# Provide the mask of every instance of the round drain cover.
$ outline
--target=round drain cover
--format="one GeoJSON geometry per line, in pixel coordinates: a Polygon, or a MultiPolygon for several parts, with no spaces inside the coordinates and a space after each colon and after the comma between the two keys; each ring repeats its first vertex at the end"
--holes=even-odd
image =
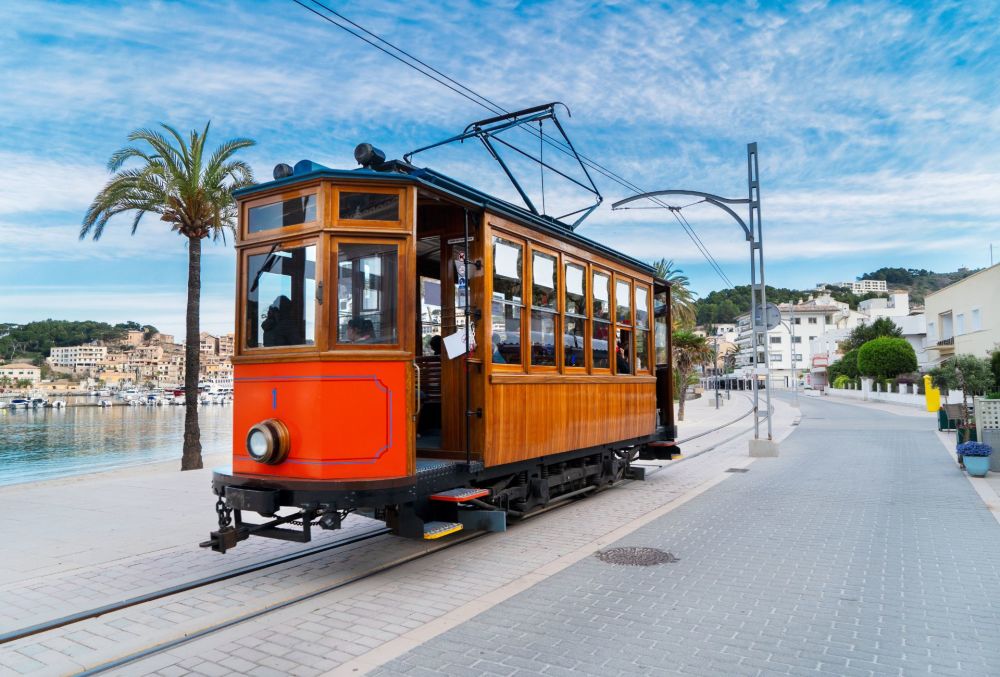
{"type": "Polygon", "coordinates": [[[608,549],[604,551],[599,551],[595,554],[601,561],[612,564],[632,566],[649,566],[661,564],[678,562],[679,558],[675,557],[672,553],[653,548],[645,547],[628,546],[608,549]]]}

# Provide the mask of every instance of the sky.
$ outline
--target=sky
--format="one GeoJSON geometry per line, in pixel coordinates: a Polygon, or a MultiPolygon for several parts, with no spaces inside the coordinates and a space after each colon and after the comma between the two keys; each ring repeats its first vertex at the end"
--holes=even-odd
{"type": "MultiPolygon", "coordinates": [[[[561,100],[560,118],[578,151],[644,190],[690,189],[741,199],[747,192],[746,143],[758,142],[767,282],[778,287],[811,288],[818,282],[850,280],[885,265],[945,271],[990,265],[990,243],[1000,262],[1000,9],[996,2],[609,2],[329,1],[329,6],[509,110],[561,100]]],[[[307,158],[333,168],[354,168],[353,146],[371,141],[391,158],[449,136],[491,113],[349,35],[292,2],[38,2],[0,7],[0,323],[53,319],[135,320],[183,336],[187,259],[185,242],[155,217],[146,217],[133,237],[127,216],[112,221],[99,241],[77,239],[84,211],[108,177],[106,162],[133,129],[167,122],[185,131],[212,123],[210,145],[238,135],[258,141],[245,155],[259,180],[269,180],[273,165],[307,158]]],[[[726,286],[671,215],[662,209],[612,211],[610,205],[634,192],[598,174],[594,178],[605,200],[578,232],[643,260],[673,259],[701,295],[726,286]]],[[[733,285],[749,280],[748,247],[736,222],[714,207],[700,203],[682,211],[733,285]]],[[[202,329],[218,333],[232,332],[235,256],[231,241],[204,247],[202,329]]],[[[516,194],[481,146],[469,143],[417,155],[414,161],[515,202],[516,194]]],[[[587,195],[550,173],[544,178],[547,214],[586,206],[587,195]]],[[[539,169],[514,163],[533,199],[541,201],[539,169]]],[[[517,142],[537,151],[537,138],[514,134],[517,142]]],[[[550,149],[546,158],[572,169],[550,149]]]]}

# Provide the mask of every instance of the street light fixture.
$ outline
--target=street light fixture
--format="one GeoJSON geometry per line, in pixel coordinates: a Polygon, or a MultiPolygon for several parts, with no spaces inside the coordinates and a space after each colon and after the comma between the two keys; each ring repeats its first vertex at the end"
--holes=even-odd
{"type": "MultiPolygon", "coordinates": [[[[634,201],[645,199],[653,199],[667,195],[681,195],[699,197],[729,214],[741,227],[750,246],[751,318],[751,338],[753,373],[752,383],[754,410],[754,439],[750,441],[750,456],[778,456],[778,445],[774,441],[771,415],[770,380],[769,359],[765,359],[761,367],[758,362],[758,332],[762,333],[765,350],[768,344],[768,330],[765,313],[761,313],[761,324],[758,324],[756,310],[758,306],[763,309],[767,308],[764,266],[762,228],[760,208],[759,177],[757,143],[753,142],[747,146],[748,198],[726,198],[706,192],[686,190],[662,190],[638,194],[613,203],[612,209],[617,210],[634,201]],[[759,375],[764,375],[766,395],[766,409],[762,416],[759,404],[759,375]],[[748,205],[748,223],[727,205],[744,205],[748,205]],[[767,421],[767,440],[760,439],[760,420],[763,416],[767,421]]],[[[674,211],[681,210],[656,200],[664,208],[674,211]]]]}

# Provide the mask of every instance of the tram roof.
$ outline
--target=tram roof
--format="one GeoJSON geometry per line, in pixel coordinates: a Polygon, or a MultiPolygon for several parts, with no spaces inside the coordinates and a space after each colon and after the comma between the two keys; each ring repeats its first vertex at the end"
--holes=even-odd
{"type": "Polygon", "coordinates": [[[382,170],[362,168],[348,170],[334,169],[311,163],[312,170],[233,191],[235,196],[241,198],[278,187],[318,179],[345,180],[352,181],[367,180],[419,185],[463,203],[483,209],[511,219],[567,241],[579,244],[651,274],[656,270],[648,264],[577,233],[567,224],[552,217],[537,215],[522,207],[488,194],[429,168],[419,168],[401,161],[394,160],[385,163],[382,170]]]}

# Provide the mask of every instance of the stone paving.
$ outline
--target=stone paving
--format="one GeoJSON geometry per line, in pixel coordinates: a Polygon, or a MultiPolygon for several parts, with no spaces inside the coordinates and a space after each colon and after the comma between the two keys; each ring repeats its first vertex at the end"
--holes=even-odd
{"type": "Polygon", "coordinates": [[[707,675],[1000,675],[1000,527],[935,437],[933,417],[896,416],[880,410],[802,398],[803,420],[796,433],[782,443],[781,458],[767,459],[620,540],[618,545],[652,546],[673,552],[681,561],[648,568],[613,566],[591,556],[405,653],[374,673],[380,675],[707,675]]]}
{"type": "MultiPolygon", "coordinates": [[[[424,630],[428,623],[480,602],[483,595],[545,577],[538,572],[581,547],[589,554],[592,542],[617,529],[622,529],[699,486],[722,479],[727,466],[748,462],[745,438],[701,456],[666,467],[645,482],[633,482],[533,518],[502,534],[492,534],[388,572],[210,635],[117,670],[114,674],[177,674],[191,672],[207,674],[317,674],[380,652],[388,643],[424,630]]],[[[297,561],[12,642],[0,647],[0,673],[71,674],[160,643],[187,636],[211,625],[274,606],[294,596],[311,593],[356,574],[420,551],[426,544],[385,536],[346,549],[314,555],[297,561]]],[[[787,406],[776,414],[777,423],[788,431],[794,414],[787,406]]],[[[690,449],[708,448],[714,436],[708,436],[690,449]]],[[[746,404],[729,408],[729,418],[741,414],[746,404]]],[[[716,442],[730,432],[715,433],[716,442]]]]}

